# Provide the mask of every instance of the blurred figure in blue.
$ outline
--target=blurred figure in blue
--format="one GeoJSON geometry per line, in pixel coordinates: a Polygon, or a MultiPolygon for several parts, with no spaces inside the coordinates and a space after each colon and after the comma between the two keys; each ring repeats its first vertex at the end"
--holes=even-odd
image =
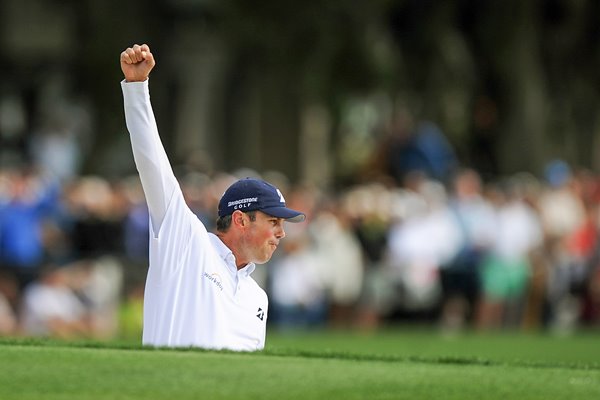
{"type": "Polygon", "coordinates": [[[424,121],[419,123],[412,129],[403,128],[395,126],[392,134],[386,146],[389,173],[401,185],[409,173],[421,172],[430,178],[446,183],[457,168],[458,162],[454,151],[444,134],[437,125],[429,121],[424,121]]]}
{"type": "Polygon", "coordinates": [[[37,277],[39,270],[47,255],[48,248],[45,243],[50,226],[55,223],[59,202],[60,189],[58,185],[45,179],[32,168],[25,167],[12,169],[5,177],[6,188],[0,199],[0,268],[14,275],[18,282],[20,290],[37,277]]]}
{"type": "Polygon", "coordinates": [[[475,170],[465,169],[458,172],[453,181],[453,192],[449,200],[449,207],[455,218],[460,234],[461,242],[460,249],[457,254],[450,262],[441,266],[440,273],[442,288],[442,300],[441,321],[443,329],[450,331],[462,329],[467,322],[472,322],[475,315],[475,311],[480,294],[480,267],[482,262],[495,240],[496,230],[496,222],[494,210],[489,201],[484,197],[482,184],[480,176],[475,170]]]}

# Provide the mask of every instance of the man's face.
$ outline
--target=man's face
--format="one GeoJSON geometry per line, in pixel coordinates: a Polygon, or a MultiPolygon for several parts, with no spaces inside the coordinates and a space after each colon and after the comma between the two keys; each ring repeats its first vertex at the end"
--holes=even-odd
{"type": "Polygon", "coordinates": [[[284,219],[271,216],[262,212],[257,211],[255,220],[252,222],[247,214],[249,224],[243,238],[244,243],[248,260],[258,264],[263,264],[270,260],[280,241],[286,235],[283,227],[284,219]]]}

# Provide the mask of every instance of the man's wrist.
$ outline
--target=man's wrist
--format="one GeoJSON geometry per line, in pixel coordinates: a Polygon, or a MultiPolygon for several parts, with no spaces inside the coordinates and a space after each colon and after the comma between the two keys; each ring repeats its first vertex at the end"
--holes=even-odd
{"type": "Polygon", "coordinates": [[[149,79],[149,76],[144,77],[146,78],[140,79],[129,79],[125,78],[124,81],[127,83],[139,82],[143,82],[149,79]]]}

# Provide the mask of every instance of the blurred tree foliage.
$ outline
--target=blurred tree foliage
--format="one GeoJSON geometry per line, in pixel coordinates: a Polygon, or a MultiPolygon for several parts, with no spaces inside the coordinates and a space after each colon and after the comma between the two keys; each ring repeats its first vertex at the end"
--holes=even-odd
{"type": "MultiPolygon", "coordinates": [[[[88,158],[87,170],[100,170],[117,142],[121,144],[123,127],[120,94],[114,83],[120,79],[115,54],[133,42],[149,42],[161,57],[153,88],[155,108],[167,148],[179,150],[201,145],[213,156],[213,168],[230,169],[248,166],[259,170],[280,169],[294,179],[302,178],[303,153],[298,150],[307,113],[316,106],[327,111],[328,118],[322,119],[329,136],[319,144],[328,147],[334,177],[348,177],[357,172],[342,161],[349,133],[342,128],[349,100],[362,100],[377,111],[378,121],[355,148],[371,151],[388,133],[396,116],[409,114],[413,121],[430,120],[439,125],[457,151],[462,164],[474,166],[489,177],[524,170],[538,173],[549,159],[560,156],[575,165],[598,168],[599,125],[600,3],[594,0],[514,0],[496,1],[462,0],[449,1],[417,0],[328,1],[166,0],[111,2],[61,0],[61,7],[71,7],[76,26],[73,51],[61,61],[70,63],[77,86],[91,94],[98,114],[93,154],[88,158]],[[211,109],[205,117],[188,118],[189,127],[179,123],[190,82],[202,67],[206,71],[197,86],[206,92],[211,109]],[[216,56],[212,64],[181,68],[189,52],[216,56]],[[209,139],[194,142],[194,122],[209,139]],[[245,150],[234,149],[236,143],[243,143],[245,150]]],[[[174,156],[182,161],[188,156],[181,151],[174,156]]],[[[200,101],[190,109],[207,106],[200,101]]]]}
{"type": "MultiPolygon", "coordinates": [[[[215,3],[214,16],[218,27],[236,53],[258,68],[264,77],[279,76],[290,95],[289,101],[296,110],[305,102],[324,102],[339,122],[342,101],[349,96],[366,96],[374,92],[384,92],[395,105],[404,105],[415,119],[428,119],[439,124],[455,146],[463,163],[477,167],[485,174],[494,175],[524,170],[539,172],[546,161],[559,156],[577,165],[596,167],[597,141],[600,127],[597,112],[599,108],[600,4],[594,1],[541,0],[524,2],[517,0],[501,1],[460,0],[448,2],[422,0],[351,2],[341,1],[263,2],[259,5],[240,0],[215,3]]],[[[340,143],[339,131],[332,132],[332,154],[340,143]]]]}

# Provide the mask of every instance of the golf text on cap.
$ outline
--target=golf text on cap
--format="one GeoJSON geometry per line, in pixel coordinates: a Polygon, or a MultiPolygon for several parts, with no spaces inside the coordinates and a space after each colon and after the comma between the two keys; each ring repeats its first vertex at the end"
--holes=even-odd
{"type": "Polygon", "coordinates": [[[232,207],[233,206],[235,210],[248,207],[250,205],[249,203],[259,202],[257,197],[252,197],[250,198],[246,198],[234,201],[229,201],[227,205],[228,207],[232,207]]]}

